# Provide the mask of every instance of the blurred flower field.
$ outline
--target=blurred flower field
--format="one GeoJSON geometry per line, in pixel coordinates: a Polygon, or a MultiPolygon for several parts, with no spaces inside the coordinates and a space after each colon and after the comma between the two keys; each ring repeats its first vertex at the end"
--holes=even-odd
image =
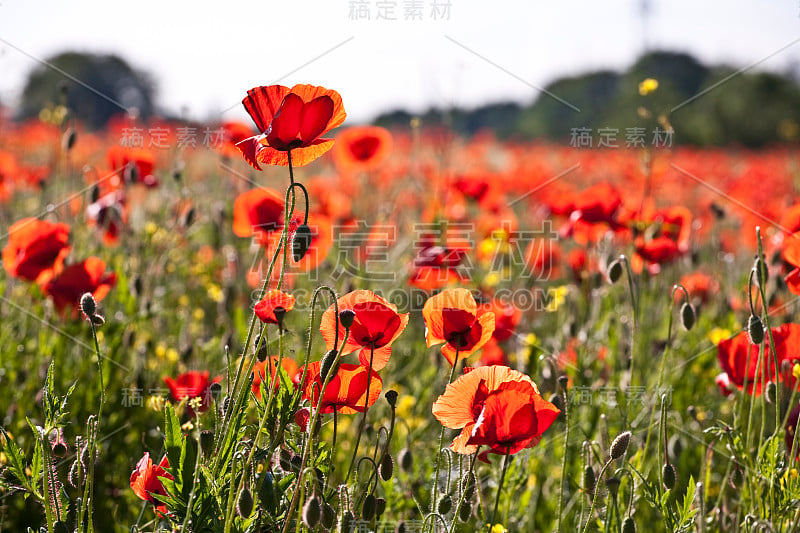
{"type": "MultiPolygon", "coordinates": [[[[670,147],[620,141],[620,147],[580,148],[535,141],[498,140],[486,132],[467,139],[415,119],[403,129],[348,124],[346,96],[320,86],[253,87],[242,101],[253,123],[190,124],[120,116],[101,131],[87,131],[64,106],[46,110],[34,121],[0,120],[0,209],[3,271],[0,275],[0,450],[0,531],[239,531],[795,531],[800,524],[800,481],[796,464],[800,343],[797,296],[800,292],[800,208],[798,152],[791,144],[762,149],[670,147]]],[[[649,78],[638,87],[644,100],[659,84],[649,78]]]]}

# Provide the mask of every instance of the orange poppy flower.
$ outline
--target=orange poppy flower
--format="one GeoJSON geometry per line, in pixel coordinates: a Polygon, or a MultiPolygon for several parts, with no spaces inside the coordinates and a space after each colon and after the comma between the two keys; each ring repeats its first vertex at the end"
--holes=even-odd
{"type": "MultiPolygon", "coordinates": [[[[380,395],[382,387],[382,380],[375,372],[371,373],[369,385],[369,399],[366,398],[367,388],[368,369],[361,365],[341,363],[336,375],[332,377],[325,391],[319,413],[326,414],[337,411],[343,414],[352,414],[365,411],[365,402],[369,408],[375,403],[380,395]]],[[[320,374],[321,361],[309,363],[305,381],[303,383],[303,398],[310,401],[316,409],[319,398],[322,382],[320,374]]],[[[302,373],[302,367],[299,372],[302,373]]]]}
{"type": "Polygon", "coordinates": [[[80,263],[70,265],[49,281],[43,287],[43,292],[52,298],[54,305],[59,311],[63,312],[70,308],[77,314],[80,298],[86,292],[92,293],[96,301],[102,301],[116,283],[116,273],[112,272],[106,273],[106,263],[98,257],[90,257],[80,263]]]}
{"type": "Polygon", "coordinates": [[[127,217],[125,206],[125,198],[122,190],[117,190],[106,194],[87,206],[85,211],[87,220],[94,226],[103,231],[103,243],[109,245],[114,245],[118,243],[120,234],[124,227],[127,217]]]}
{"type": "Polygon", "coordinates": [[[495,316],[493,312],[487,311],[479,316],[476,303],[472,295],[467,289],[447,289],[427,300],[423,308],[423,315],[426,326],[426,341],[428,347],[444,343],[441,350],[446,359],[453,365],[457,363],[456,358],[463,359],[469,356],[482,347],[493,335],[495,328],[495,316]]]}
{"type": "MultiPolygon", "coordinates": [[[[253,393],[257,398],[261,399],[261,383],[265,382],[265,389],[269,386],[267,383],[272,382],[274,378],[274,372],[277,367],[279,358],[278,356],[272,356],[262,362],[256,362],[253,368],[253,379],[251,388],[253,393]]],[[[288,357],[284,357],[280,359],[281,367],[287,374],[292,381],[298,372],[299,368],[295,361],[288,357]]],[[[276,380],[273,388],[277,391],[280,381],[276,380]]]]}
{"type": "Polygon", "coordinates": [[[254,312],[262,322],[267,323],[278,324],[275,312],[276,309],[282,309],[285,311],[291,311],[294,307],[295,299],[292,295],[276,289],[270,289],[260,301],[255,304],[254,312]]]}
{"type": "Polygon", "coordinates": [[[495,329],[492,336],[496,341],[501,342],[505,341],[513,335],[522,317],[522,312],[509,302],[497,298],[493,298],[487,302],[480,305],[478,309],[478,314],[484,314],[488,312],[494,313],[495,319],[495,329]]]}
{"type": "Polygon", "coordinates": [[[786,237],[782,253],[783,258],[792,268],[784,279],[790,292],[800,295],[800,234],[795,233],[786,237]]]}
{"type": "MultiPolygon", "coordinates": [[[[179,375],[176,379],[168,376],[164,378],[164,382],[170,390],[171,395],[174,400],[179,401],[185,398],[200,398],[202,402],[201,406],[199,410],[203,412],[207,410],[211,401],[211,385],[221,381],[221,375],[209,380],[209,371],[189,371],[179,375]]],[[[189,406],[188,411],[193,417],[193,410],[189,406]]]]}
{"type": "Polygon", "coordinates": [[[392,137],[390,132],[384,128],[377,126],[359,126],[350,128],[338,135],[336,139],[337,143],[333,153],[335,162],[341,169],[368,170],[378,167],[388,156],[392,148],[392,137]]]}
{"type": "Polygon", "coordinates": [[[2,253],[3,265],[6,271],[10,276],[30,281],[39,281],[60,269],[70,249],[68,242],[70,230],[68,225],[61,223],[54,223],[33,218],[26,218],[18,221],[11,226],[8,231],[9,241],[2,253]]]}
{"type": "Polygon", "coordinates": [[[302,166],[321,156],[333,146],[334,140],[320,137],[344,122],[346,115],[340,95],[335,91],[316,86],[300,84],[290,88],[279,85],[254,87],[243,100],[243,105],[258,127],[260,134],[240,141],[237,146],[251,166],[261,171],[260,164],[288,166],[288,153],[291,149],[293,166],[302,166]]]}
{"type": "MultiPolygon", "coordinates": [[[[408,325],[409,314],[398,314],[396,306],[368,290],[356,290],[338,299],[338,307],[340,312],[346,309],[352,310],[355,314],[348,339],[341,351],[342,356],[360,350],[359,361],[362,366],[369,367],[372,356],[372,369],[378,371],[385,367],[391,355],[391,345],[408,325]]],[[[327,350],[333,349],[336,336],[336,323],[335,308],[332,304],[323,314],[321,319],[320,330],[325,341],[327,350]]],[[[340,322],[338,336],[340,340],[344,340],[345,328],[340,322]]]]}
{"type": "Polygon", "coordinates": [[[137,463],[135,468],[130,477],[130,486],[136,496],[145,501],[153,503],[157,512],[166,513],[166,507],[157,500],[153,495],[166,496],[167,493],[160,479],[165,478],[171,480],[175,478],[165,470],[170,467],[166,454],[162,459],[158,465],[155,465],[150,457],[147,451],[137,463]]]}
{"type": "Polygon", "coordinates": [[[453,441],[450,449],[459,454],[473,454],[479,445],[489,446],[492,453],[505,454],[507,450],[512,454],[538,444],[544,431],[551,425],[561,411],[553,405],[542,398],[535,384],[528,376],[504,366],[489,366],[474,369],[447,386],[445,392],[434,402],[432,410],[435,417],[447,428],[463,430],[453,441]]]}
{"type": "MultiPolygon", "coordinates": [[[[765,357],[762,358],[762,368],[758,371],[759,377],[759,382],[754,384],[755,376],[758,365],[759,346],[751,343],[747,333],[742,332],[730,339],[724,339],[717,345],[719,363],[729,380],[740,390],[744,388],[744,381],[746,376],[748,384],[748,393],[757,395],[761,394],[761,376],[764,375],[766,381],[773,381],[775,377],[775,356],[779,369],[783,360],[796,361],[800,356],[800,324],[787,323],[772,329],[772,336],[775,341],[775,350],[770,345],[769,336],[765,334],[767,340],[765,357]]],[[[794,385],[795,381],[790,371],[788,375],[781,376],[781,380],[794,385]]]]}
{"type": "Polygon", "coordinates": [[[233,233],[239,237],[249,237],[256,234],[260,243],[264,246],[268,241],[268,234],[282,228],[284,220],[284,197],[272,189],[258,188],[241,194],[235,199],[233,214],[233,233]]]}

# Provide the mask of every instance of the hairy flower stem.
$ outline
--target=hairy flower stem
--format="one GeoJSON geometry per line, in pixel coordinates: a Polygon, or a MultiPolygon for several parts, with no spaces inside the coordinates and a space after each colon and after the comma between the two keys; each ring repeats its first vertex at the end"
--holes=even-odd
{"type": "Polygon", "coordinates": [[[570,428],[569,424],[568,405],[568,400],[566,390],[562,387],[562,401],[565,427],[564,436],[564,449],[562,461],[561,477],[559,491],[558,513],[557,520],[557,526],[556,531],[561,531],[564,493],[564,488],[566,479],[569,443],[569,432],[570,428]]]}
{"type": "MultiPolygon", "coordinates": [[[[465,500],[465,494],[464,488],[466,487],[461,487],[460,497],[455,508],[453,521],[452,521],[449,533],[454,533],[460,510],[465,500]]],[[[468,471],[466,475],[467,479],[469,479],[474,470],[475,463],[477,458],[480,451],[480,446],[478,446],[470,461],[470,466],[468,471]]],[[[463,480],[463,476],[461,479],[463,480]]]]}
{"type": "MultiPolygon", "coordinates": [[[[435,474],[434,473],[432,492],[430,506],[431,510],[435,512],[436,501],[437,503],[438,481],[441,463],[440,459],[442,448],[444,444],[445,427],[443,425],[440,432],[439,444],[437,448],[435,474]]],[[[456,342],[456,352],[448,382],[448,386],[453,381],[459,357],[460,346],[460,342],[456,342]]]]}
{"type": "Polygon", "coordinates": [[[591,522],[594,511],[596,504],[597,497],[599,492],[598,488],[599,484],[602,480],[608,467],[609,467],[613,460],[612,458],[609,458],[606,463],[602,467],[598,476],[596,479],[594,492],[586,522],[582,530],[583,533],[587,532],[590,521],[591,522]]]}
{"type": "Polygon", "coordinates": [[[636,345],[639,323],[638,314],[639,316],[638,299],[635,289],[633,277],[629,262],[626,256],[622,255],[619,259],[624,263],[628,284],[628,288],[632,309],[633,326],[631,330],[630,347],[630,352],[629,381],[628,386],[629,390],[633,386],[634,380],[636,345]]]}
{"type": "Polygon", "coordinates": [[[488,533],[491,533],[493,523],[497,523],[497,514],[504,481],[509,461],[510,455],[510,446],[507,446],[504,458],[503,466],[500,479],[498,485],[497,491],[492,518],[488,525],[488,533]]]}
{"type": "Polygon", "coordinates": [[[362,434],[364,429],[369,408],[369,392],[371,383],[371,379],[374,350],[374,343],[370,343],[370,355],[367,379],[367,383],[364,407],[364,411],[361,418],[357,432],[356,441],[348,470],[344,481],[345,485],[348,481],[354,466],[362,434]]]}

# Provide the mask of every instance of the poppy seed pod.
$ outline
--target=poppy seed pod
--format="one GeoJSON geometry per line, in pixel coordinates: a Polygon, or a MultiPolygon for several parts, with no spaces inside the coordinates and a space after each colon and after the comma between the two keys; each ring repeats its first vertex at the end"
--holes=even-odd
{"type": "Polygon", "coordinates": [[[375,515],[376,507],[376,497],[372,494],[368,494],[365,498],[362,507],[362,517],[365,521],[370,522],[375,515]]]}
{"type": "Polygon", "coordinates": [[[86,316],[90,318],[94,316],[97,310],[97,306],[96,301],[94,297],[91,292],[86,292],[81,296],[80,301],[80,309],[86,316]]]}
{"type": "Polygon", "coordinates": [[[391,479],[393,475],[394,465],[394,461],[389,453],[385,453],[380,463],[379,468],[379,474],[382,480],[387,481],[391,479]]]}
{"type": "Polygon", "coordinates": [[[664,486],[668,489],[674,488],[676,481],[676,471],[674,467],[671,463],[665,463],[662,468],[662,477],[664,486]]]}
{"type": "Polygon", "coordinates": [[[303,259],[311,245],[312,237],[311,230],[307,224],[300,224],[297,228],[293,236],[292,243],[292,256],[294,262],[298,262],[303,259]]]}
{"type": "Polygon", "coordinates": [[[620,458],[624,455],[627,450],[630,441],[631,433],[630,431],[625,431],[616,437],[612,443],[610,449],[610,454],[611,458],[615,460],[620,458]]]}
{"type": "Polygon", "coordinates": [[[208,457],[213,453],[214,449],[214,432],[211,430],[203,430],[200,434],[200,448],[202,453],[204,457],[208,457]]]}
{"type": "Polygon", "coordinates": [[[237,500],[236,509],[238,514],[243,518],[248,518],[252,514],[254,502],[250,490],[245,486],[240,492],[237,500]]]}
{"type": "Polygon", "coordinates": [[[266,472],[258,493],[259,499],[262,507],[269,512],[275,508],[276,502],[272,473],[266,472]]]}
{"type": "Polygon", "coordinates": [[[355,312],[350,309],[345,309],[339,312],[339,320],[341,324],[344,328],[349,329],[353,325],[355,317],[355,312]]]}
{"type": "Polygon", "coordinates": [[[759,317],[751,314],[748,320],[747,330],[749,338],[751,343],[757,345],[761,343],[764,339],[764,327],[762,322],[759,317]]]}
{"type": "Polygon", "coordinates": [[[322,515],[322,511],[319,498],[314,493],[313,495],[308,499],[303,507],[302,514],[302,521],[308,528],[313,529],[320,521],[322,515]]]}
{"type": "Polygon", "coordinates": [[[594,492],[596,480],[596,476],[594,470],[591,465],[587,465],[584,470],[583,479],[583,488],[586,493],[591,494],[594,492]]]}
{"type": "Polygon", "coordinates": [[[696,319],[696,313],[694,307],[690,303],[686,302],[681,306],[680,313],[682,326],[688,331],[692,329],[695,323],[696,319]]]}

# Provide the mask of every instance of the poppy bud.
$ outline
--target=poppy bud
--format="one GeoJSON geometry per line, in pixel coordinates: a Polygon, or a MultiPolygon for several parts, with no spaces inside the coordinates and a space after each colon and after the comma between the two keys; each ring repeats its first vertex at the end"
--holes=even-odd
{"type": "Polygon", "coordinates": [[[305,255],[310,247],[312,238],[311,230],[307,224],[300,224],[295,231],[292,241],[292,255],[294,262],[299,262],[305,255]]]}
{"type": "Polygon", "coordinates": [[[276,504],[274,487],[272,474],[266,471],[258,493],[259,499],[263,508],[269,512],[274,510],[276,504]]]}
{"type": "Polygon", "coordinates": [[[105,324],[105,319],[103,316],[95,314],[91,316],[91,322],[96,326],[101,326],[105,324]]]}
{"type": "Polygon", "coordinates": [[[240,492],[237,500],[236,509],[238,514],[243,518],[248,518],[252,514],[253,508],[253,498],[251,493],[249,489],[245,486],[240,492]]]}
{"type": "Polygon", "coordinates": [[[775,382],[769,381],[766,386],[766,399],[768,403],[774,404],[776,400],[777,396],[777,387],[775,382]]]}
{"type": "Polygon", "coordinates": [[[621,262],[618,258],[610,264],[607,272],[609,281],[613,284],[617,282],[621,277],[623,273],[623,267],[621,262]]]}
{"type": "Polygon", "coordinates": [[[131,184],[135,183],[139,181],[139,171],[137,166],[133,162],[129,162],[123,170],[123,177],[125,182],[131,184]]]}
{"type": "Polygon", "coordinates": [[[466,474],[462,480],[462,488],[464,495],[464,500],[470,500],[474,494],[476,483],[476,478],[474,473],[470,472],[466,474]]]}
{"type": "Polygon", "coordinates": [[[215,383],[212,383],[209,389],[211,394],[212,399],[218,399],[221,393],[222,389],[222,385],[217,382],[213,382],[215,383]]]}
{"type": "Polygon", "coordinates": [[[62,441],[57,441],[52,447],[53,454],[58,458],[61,458],[65,456],[67,452],[67,448],[66,444],[62,441]]]}
{"type": "Polygon", "coordinates": [[[286,309],[280,306],[276,306],[273,311],[279,330],[283,331],[283,324],[286,313],[286,309]]]}
{"type": "Polygon", "coordinates": [[[748,335],[752,344],[759,345],[764,339],[764,329],[763,324],[759,317],[754,315],[750,315],[747,327],[748,335]]]}
{"type": "Polygon", "coordinates": [[[297,472],[300,470],[300,467],[302,463],[302,457],[298,454],[296,454],[292,456],[291,461],[291,469],[297,472]]]}
{"type": "Polygon", "coordinates": [[[385,397],[390,406],[394,409],[396,405],[398,394],[395,390],[390,390],[385,393],[385,397]]]}
{"type": "Polygon", "coordinates": [[[323,357],[320,367],[320,380],[324,383],[327,377],[330,372],[337,357],[337,349],[332,349],[327,352],[323,357]]]}
{"type": "Polygon", "coordinates": [[[302,519],[304,523],[308,528],[313,529],[320,522],[322,510],[319,499],[315,494],[313,494],[306,502],[302,511],[302,519]]]}
{"type": "Polygon", "coordinates": [[[376,516],[379,520],[381,516],[382,516],[386,509],[386,499],[384,498],[377,498],[376,501],[376,516]]]}
{"type": "Polygon", "coordinates": [[[563,374],[559,376],[558,381],[560,388],[566,392],[568,384],[569,380],[568,376],[565,374],[563,374]]]}
{"type": "Polygon", "coordinates": [[[549,403],[553,404],[559,411],[563,412],[563,400],[561,395],[557,394],[553,393],[555,394],[550,395],[549,400],[548,398],[549,403]]]}
{"type": "Polygon", "coordinates": [[[323,505],[322,512],[322,516],[321,520],[323,528],[329,530],[333,528],[335,524],[336,517],[336,513],[333,507],[327,503],[323,505]]]}
{"type": "Polygon", "coordinates": [[[339,312],[339,320],[344,328],[349,329],[353,325],[355,316],[355,312],[350,309],[345,309],[339,312]]]}
{"type": "Polygon", "coordinates": [[[695,323],[696,315],[694,307],[690,303],[686,302],[681,306],[680,312],[681,316],[681,321],[682,325],[687,331],[691,330],[695,323]]]}
{"type": "Polygon", "coordinates": [[[201,451],[204,457],[208,457],[213,453],[214,449],[214,432],[211,430],[203,430],[200,434],[200,445],[201,451]]]}
{"type": "Polygon", "coordinates": [[[96,301],[94,297],[91,292],[86,292],[81,296],[80,301],[80,309],[86,316],[90,318],[94,316],[96,312],[97,308],[96,301]]]}
{"type": "Polygon", "coordinates": [[[68,533],[69,531],[65,523],[65,522],[58,520],[59,521],[55,521],[53,525],[54,527],[53,529],[54,533],[68,533]]]}
{"type": "Polygon", "coordinates": [[[612,496],[616,496],[619,488],[620,482],[619,478],[613,477],[609,477],[611,478],[606,479],[605,483],[608,490],[612,495],[612,496]]]}
{"type": "Polygon", "coordinates": [[[448,494],[444,494],[439,500],[437,505],[437,509],[438,513],[442,515],[446,515],[452,508],[452,499],[448,494]]]}
{"type": "Polygon", "coordinates": [[[668,489],[674,488],[676,481],[676,471],[673,465],[669,463],[665,463],[662,468],[662,477],[664,486],[668,489]]]}
{"type": "Polygon", "coordinates": [[[362,507],[362,517],[365,521],[370,522],[375,515],[376,507],[376,497],[372,494],[368,494],[365,498],[362,507]]]}
{"type": "Polygon", "coordinates": [[[612,459],[616,460],[623,456],[627,450],[630,441],[631,433],[630,431],[625,431],[616,437],[612,443],[610,449],[610,455],[612,459]]]}
{"type": "MultiPolygon", "coordinates": [[[[742,482],[744,481],[744,477],[742,469],[735,465],[731,472],[730,481],[731,486],[735,489],[741,486],[742,482]]],[[[733,457],[731,461],[735,462],[735,457],[733,457]]]]}
{"type": "Polygon", "coordinates": [[[596,480],[596,476],[594,470],[591,465],[587,465],[584,470],[583,479],[583,488],[586,493],[591,494],[594,492],[596,480]]]}
{"type": "Polygon", "coordinates": [[[407,448],[403,448],[399,453],[398,458],[398,462],[401,468],[404,472],[408,472],[412,470],[413,464],[413,456],[411,451],[407,448]]]}
{"type": "Polygon", "coordinates": [[[627,517],[622,523],[622,533],[636,533],[636,526],[635,522],[631,517],[627,517]]]}
{"type": "Polygon", "coordinates": [[[76,142],[77,138],[77,134],[74,128],[69,127],[64,133],[62,139],[62,146],[65,151],[70,151],[74,146],[76,142]]]}
{"type": "Polygon", "coordinates": [[[295,413],[294,418],[295,422],[300,428],[302,432],[306,432],[307,428],[310,418],[310,412],[309,408],[305,407],[298,409],[295,413]]]}
{"type": "Polygon", "coordinates": [[[347,509],[342,515],[340,519],[340,530],[344,532],[349,532],[353,526],[355,521],[355,518],[352,512],[347,509]]]}
{"type": "Polygon", "coordinates": [[[100,194],[100,190],[99,186],[95,185],[91,188],[90,195],[90,203],[94,203],[98,201],[100,194]]]}
{"type": "Polygon", "coordinates": [[[389,453],[385,453],[380,463],[379,468],[379,475],[385,482],[391,479],[393,475],[394,463],[393,459],[389,453]]]}
{"type": "Polygon", "coordinates": [[[195,215],[195,210],[192,206],[184,215],[182,221],[182,227],[186,228],[190,227],[194,221],[195,215]]]}
{"type": "Polygon", "coordinates": [[[406,533],[407,529],[404,521],[400,520],[402,521],[399,521],[395,529],[395,533],[406,533]]]}
{"type": "Polygon", "coordinates": [[[756,255],[753,267],[756,273],[756,280],[759,284],[764,283],[768,280],[768,268],[765,261],[763,257],[757,256],[756,255]]]}
{"type": "Polygon", "coordinates": [[[464,501],[459,510],[459,519],[463,522],[467,522],[470,517],[472,509],[472,504],[468,501],[464,501]]]}
{"type": "Polygon", "coordinates": [[[285,449],[281,449],[279,455],[279,463],[282,469],[287,472],[291,470],[292,458],[291,452],[285,449]]]}
{"type": "Polygon", "coordinates": [[[668,444],[670,456],[676,458],[680,456],[683,450],[683,442],[678,435],[673,435],[670,439],[668,444]]]}

